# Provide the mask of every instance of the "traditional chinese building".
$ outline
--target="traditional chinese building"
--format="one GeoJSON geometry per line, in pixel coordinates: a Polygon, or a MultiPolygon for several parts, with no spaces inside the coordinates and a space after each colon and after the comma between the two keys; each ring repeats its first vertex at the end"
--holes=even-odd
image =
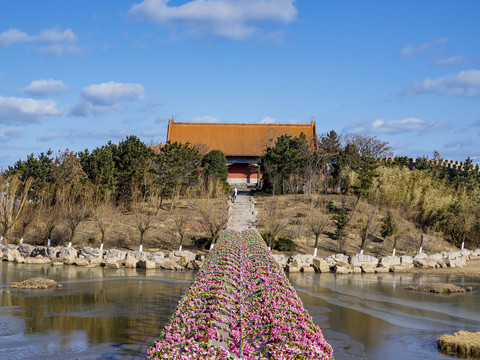
{"type": "Polygon", "coordinates": [[[206,151],[220,150],[226,155],[228,166],[228,182],[232,184],[257,184],[261,176],[259,166],[260,157],[264,154],[266,148],[275,145],[275,141],[279,136],[286,135],[297,137],[304,133],[309,141],[315,146],[317,141],[316,126],[313,121],[309,124],[259,124],[217,123],[176,123],[172,118],[168,124],[167,141],[183,143],[188,143],[199,146],[206,151]]]}

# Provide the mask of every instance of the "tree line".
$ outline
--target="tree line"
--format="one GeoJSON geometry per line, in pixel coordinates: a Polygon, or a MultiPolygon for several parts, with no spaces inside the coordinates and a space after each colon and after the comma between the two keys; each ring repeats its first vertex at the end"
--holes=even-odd
{"type": "MultiPolygon", "coordinates": [[[[416,159],[415,167],[409,168],[409,158],[399,156],[392,158],[391,148],[388,143],[374,137],[356,134],[344,136],[338,135],[334,130],[328,133],[321,135],[315,143],[309,142],[305,136],[294,137],[285,135],[278,138],[274,146],[267,148],[261,159],[261,167],[264,183],[263,191],[272,194],[302,193],[306,198],[317,195],[338,194],[340,206],[330,210],[331,216],[330,220],[335,224],[335,235],[342,251],[348,227],[361,202],[370,204],[372,210],[367,214],[362,215],[363,223],[358,236],[362,239],[361,250],[371,241],[373,230],[380,226],[385,236],[392,235],[396,225],[391,210],[402,213],[425,233],[439,234],[457,246],[464,244],[478,245],[480,241],[480,172],[469,157],[463,167],[454,169],[443,166],[439,154],[435,150],[433,159],[423,157],[416,159]],[[385,209],[389,212],[386,217],[378,218],[379,209],[385,209]]],[[[319,224],[320,215],[329,211],[315,212],[309,226],[318,229],[327,226],[319,224]]],[[[277,221],[275,227],[271,226],[269,232],[278,233],[279,225],[277,221]]],[[[319,231],[312,229],[318,243],[319,231]]],[[[316,201],[318,207],[323,201],[316,201]]],[[[323,208],[328,209],[324,203],[323,208]]]]}
{"type": "Polygon", "coordinates": [[[24,160],[19,160],[0,175],[0,235],[5,242],[13,233],[14,228],[16,237],[23,237],[27,227],[35,221],[45,241],[52,238],[52,233],[61,224],[69,230],[68,240],[72,242],[79,224],[87,219],[94,219],[101,233],[103,243],[107,225],[105,219],[112,207],[121,208],[135,216],[142,245],[144,233],[151,227],[152,220],[163,209],[172,210],[180,197],[192,198],[201,197],[212,198],[228,192],[226,156],[220,151],[214,150],[207,153],[200,148],[192,145],[168,142],[157,146],[147,146],[135,136],[129,136],[118,144],[109,143],[92,151],[86,150],[77,153],[67,150],[55,154],[50,150],[37,156],[31,154],[24,160]]]}

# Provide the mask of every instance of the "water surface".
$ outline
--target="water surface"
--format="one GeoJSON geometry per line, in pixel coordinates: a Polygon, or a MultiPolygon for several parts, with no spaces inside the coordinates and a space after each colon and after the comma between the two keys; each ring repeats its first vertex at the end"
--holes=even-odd
{"type": "MultiPolygon", "coordinates": [[[[173,312],[179,299],[194,277],[194,272],[178,272],[155,270],[89,268],[70,266],[56,267],[30,264],[16,264],[1,262],[0,267],[0,359],[34,359],[51,360],[144,359],[148,347],[152,345],[173,312]],[[63,288],[42,290],[19,290],[7,288],[11,282],[24,280],[35,276],[45,276],[61,283],[63,288]]],[[[332,274],[290,274],[290,279],[315,322],[321,327],[328,342],[333,346],[336,359],[452,359],[436,351],[436,341],[439,335],[461,329],[476,331],[480,328],[480,299],[478,291],[466,294],[434,295],[404,290],[407,285],[431,282],[449,282],[478,289],[480,284],[468,278],[409,274],[377,274],[336,276],[332,274]]]]}

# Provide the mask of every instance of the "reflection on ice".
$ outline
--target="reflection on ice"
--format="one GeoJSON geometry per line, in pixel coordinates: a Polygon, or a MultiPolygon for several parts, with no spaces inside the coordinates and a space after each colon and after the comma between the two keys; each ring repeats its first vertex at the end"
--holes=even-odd
{"type": "MultiPolygon", "coordinates": [[[[457,277],[446,277],[412,274],[379,274],[336,276],[332,274],[290,274],[290,279],[294,284],[308,311],[316,313],[316,308],[328,306],[331,311],[326,322],[320,325],[348,335],[349,339],[344,347],[349,350],[356,340],[365,344],[368,357],[373,359],[389,357],[397,359],[422,358],[429,359],[445,359],[444,355],[438,353],[436,342],[439,334],[448,333],[460,329],[477,331],[480,326],[480,298],[478,292],[443,295],[417,292],[404,289],[409,285],[414,284],[440,282],[450,282],[462,286],[478,287],[479,282],[457,277]]],[[[336,359],[348,358],[348,352],[343,354],[336,359]]],[[[331,341],[327,330],[327,341],[331,341]]]]}

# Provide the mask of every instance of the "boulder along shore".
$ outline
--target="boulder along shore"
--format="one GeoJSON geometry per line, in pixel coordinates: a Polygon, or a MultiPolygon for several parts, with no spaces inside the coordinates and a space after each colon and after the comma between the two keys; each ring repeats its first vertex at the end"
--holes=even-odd
{"type": "MultiPolygon", "coordinates": [[[[390,256],[379,258],[370,255],[360,254],[349,256],[342,254],[336,254],[323,258],[318,257],[308,254],[297,254],[289,257],[282,254],[273,254],[274,259],[287,272],[293,273],[297,272],[312,273],[333,272],[337,274],[403,272],[430,272],[480,277],[480,249],[472,250],[465,249],[460,251],[443,252],[429,255],[422,253],[413,256],[390,256]]],[[[197,270],[201,267],[205,259],[205,253],[196,253],[189,251],[151,252],[127,251],[115,249],[101,250],[97,248],[85,247],[78,250],[72,247],[54,247],[34,246],[27,244],[18,245],[9,244],[5,246],[0,244],[0,260],[17,263],[88,266],[88,267],[101,266],[112,268],[126,267],[131,268],[178,270],[188,269],[197,270]]]]}

